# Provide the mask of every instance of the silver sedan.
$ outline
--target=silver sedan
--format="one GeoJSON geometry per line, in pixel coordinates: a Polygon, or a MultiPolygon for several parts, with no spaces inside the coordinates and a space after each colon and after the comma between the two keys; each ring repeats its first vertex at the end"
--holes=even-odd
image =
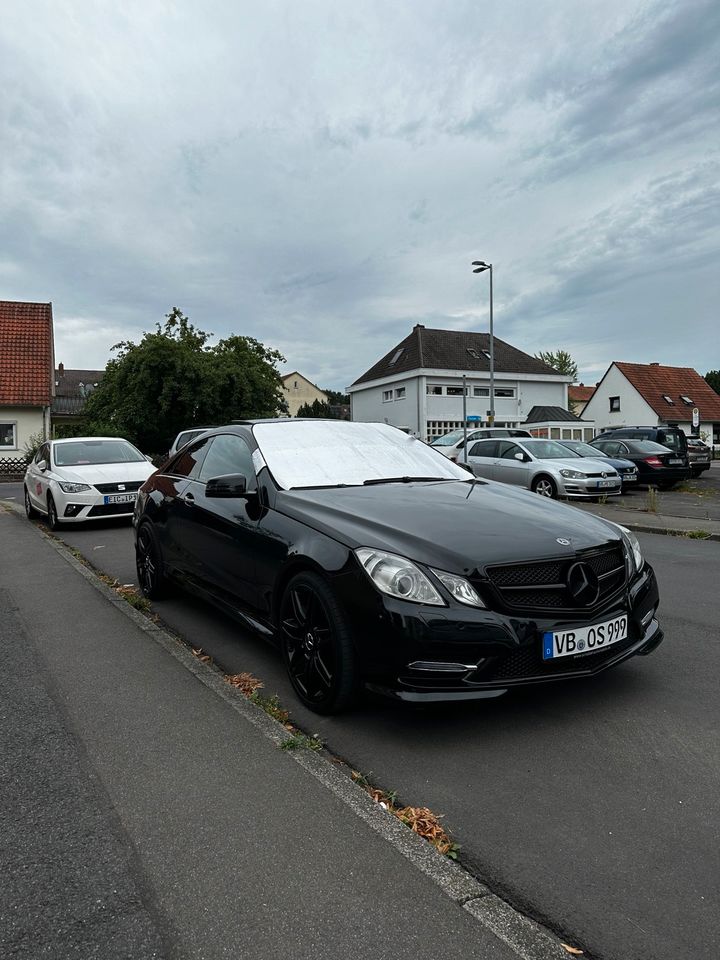
{"type": "Polygon", "coordinates": [[[575,455],[567,448],[552,440],[529,438],[531,439],[484,439],[468,445],[467,464],[477,476],[522,486],[545,497],[582,498],[618,495],[621,491],[621,479],[616,470],[605,462],[575,455]]]}

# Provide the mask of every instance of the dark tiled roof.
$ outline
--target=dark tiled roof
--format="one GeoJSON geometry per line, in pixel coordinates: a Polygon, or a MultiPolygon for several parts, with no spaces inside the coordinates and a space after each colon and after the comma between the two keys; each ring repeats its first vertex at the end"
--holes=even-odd
{"type": "MultiPolygon", "coordinates": [[[[489,372],[489,360],[483,351],[489,351],[489,333],[431,329],[418,324],[404,340],[399,343],[372,367],[355,381],[354,385],[417,369],[443,369],[466,372],[489,372]]],[[[495,336],[494,341],[495,372],[537,374],[548,376],[563,376],[543,362],[519,350],[495,336]]]]}
{"type": "Polygon", "coordinates": [[[52,406],[52,413],[56,415],[76,415],[81,413],[84,407],[87,396],[103,378],[105,371],[101,370],[67,369],[61,366],[55,371],[55,390],[56,394],[52,406]]]}
{"type": "Polygon", "coordinates": [[[580,423],[584,422],[577,416],[561,407],[551,406],[535,405],[531,409],[526,418],[525,423],[551,422],[562,421],[575,422],[580,423]]]}
{"type": "Polygon", "coordinates": [[[694,368],[673,367],[656,364],[640,364],[616,362],[615,365],[662,420],[669,421],[686,422],[691,420],[693,405],[699,408],[701,421],[720,421],[720,397],[694,368]],[[683,395],[692,400],[692,406],[686,404],[682,399],[683,395]],[[669,403],[664,399],[665,394],[674,402],[669,403]]]}
{"type": "Polygon", "coordinates": [[[40,303],[0,301],[0,404],[8,406],[45,406],[51,404],[52,394],[53,330],[52,307],[51,303],[40,303]]]}

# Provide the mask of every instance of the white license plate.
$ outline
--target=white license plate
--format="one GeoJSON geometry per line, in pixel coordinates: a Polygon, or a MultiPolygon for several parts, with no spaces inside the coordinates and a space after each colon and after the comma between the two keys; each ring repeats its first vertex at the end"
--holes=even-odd
{"type": "Polygon", "coordinates": [[[672,458],[668,460],[668,463],[672,465],[682,465],[683,462],[682,459],[674,459],[672,458]]]}
{"type": "Polygon", "coordinates": [[[543,659],[548,660],[567,656],[591,653],[609,646],[627,638],[627,616],[625,615],[588,627],[581,627],[561,632],[546,632],[543,636],[543,659]]]}
{"type": "Polygon", "coordinates": [[[611,479],[601,480],[597,483],[598,488],[605,488],[614,487],[618,485],[618,481],[611,479]]]}
{"type": "Polygon", "coordinates": [[[128,493],[124,494],[104,495],[104,504],[134,503],[138,495],[136,493],[128,493]]]}

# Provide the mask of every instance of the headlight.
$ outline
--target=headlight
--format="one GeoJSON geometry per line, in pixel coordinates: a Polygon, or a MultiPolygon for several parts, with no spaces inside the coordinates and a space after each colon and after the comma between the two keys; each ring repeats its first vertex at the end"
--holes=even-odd
{"type": "Polygon", "coordinates": [[[359,548],[354,551],[363,568],[378,589],[388,595],[413,602],[442,606],[446,604],[427,576],[412,562],[402,557],[370,548],[359,548]]]}
{"type": "Polygon", "coordinates": [[[586,479],[587,475],[584,473],[575,470],[567,469],[561,469],[560,473],[564,478],[575,479],[586,479]]]}
{"type": "Polygon", "coordinates": [[[90,485],[82,483],[64,482],[58,481],[60,488],[66,493],[77,493],[87,491],[91,489],[90,485]]]}
{"type": "Polygon", "coordinates": [[[640,545],[636,536],[627,528],[612,521],[606,521],[621,531],[629,563],[631,567],[631,573],[638,572],[642,569],[644,562],[640,545]]]}
{"type": "Polygon", "coordinates": [[[475,607],[484,608],[485,605],[473,586],[465,578],[448,573],[443,571],[432,569],[433,574],[438,577],[440,581],[453,597],[461,603],[475,607]]]}

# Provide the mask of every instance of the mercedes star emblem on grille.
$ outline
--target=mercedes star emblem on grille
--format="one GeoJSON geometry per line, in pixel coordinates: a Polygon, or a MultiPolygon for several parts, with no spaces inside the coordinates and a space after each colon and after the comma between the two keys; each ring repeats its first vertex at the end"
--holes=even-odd
{"type": "Polygon", "coordinates": [[[556,538],[556,542],[561,545],[569,545],[571,541],[565,538],[556,538]]]}
{"type": "Polygon", "coordinates": [[[590,606],[597,600],[600,588],[597,575],[587,563],[577,562],[570,567],[567,574],[567,585],[569,593],[575,602],[581,605],[590,606]]]}

